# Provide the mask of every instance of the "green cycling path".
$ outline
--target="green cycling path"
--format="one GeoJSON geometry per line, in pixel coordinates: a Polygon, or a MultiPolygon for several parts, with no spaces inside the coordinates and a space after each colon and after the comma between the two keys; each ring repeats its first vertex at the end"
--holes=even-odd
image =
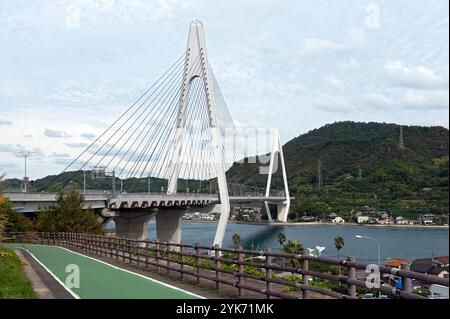
{"type": "Polygon", "coordinates": [[[178,288],[156,281],[135,273],[127,271],[97,260],[85,256],[57,246],[52,246],[28,244],[10,244],[10,248],[25,248],[42,264],[55,276],[59,279],[62,284],[74,270],[65,271],[68,265],[75,265],[79,266],[80,280],[79,288],[71,288],[70,290],[82,299],[97,299],[101,298],[118,299],[197,299],[201,297],[178,288]]]}

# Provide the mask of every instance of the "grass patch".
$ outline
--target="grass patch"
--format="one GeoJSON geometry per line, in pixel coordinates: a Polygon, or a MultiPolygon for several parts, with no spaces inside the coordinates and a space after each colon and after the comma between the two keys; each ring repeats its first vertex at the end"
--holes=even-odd
{"type": "Polygon", "coordinates": [[[23,265],[19,259],[13,251],[2,246],[0,246],[0,299],[32,299],[37,298],[30,281],[28,280],[23,271],[23,265]]]}

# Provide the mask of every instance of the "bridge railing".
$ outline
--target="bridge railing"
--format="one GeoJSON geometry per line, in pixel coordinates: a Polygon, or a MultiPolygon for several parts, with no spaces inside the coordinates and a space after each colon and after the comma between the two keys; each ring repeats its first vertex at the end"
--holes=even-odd
{"type": "Polygon", "coordinates": [[[185,281],[230,293],[230,288],[238,298],[254,298],[258,297],[298,299],[321,298],[358,299],[366,292],[388,295],[392,298],[419,299],[427,298],[414,291],[413,284],[429,285],[437,284],[449,287],[449,279],[410,271],[408,265],[402,268],[371,265],[356,262],[354,256],[341,260],[324,257],[317,257],[304,254],[291,254],[266,250],[262,251],[246,250],[241,246],[236,248],[223,248],[192,244],[153,241],[75,233],[32,233],[11,233],[5,238],[10,241],[27,242],[64,246],[91,254],[110,258],[123,262],[164,273],[169,276],[176,276],[185,281]],[[383,276],[401,278],[401,287],[382,280],[378,286],[376,278],[382,279],[383,276]],[[369,268],[372,276],[366,277],[369,268]],[[337,268],[338,272],[331,271],[337,268]]]}

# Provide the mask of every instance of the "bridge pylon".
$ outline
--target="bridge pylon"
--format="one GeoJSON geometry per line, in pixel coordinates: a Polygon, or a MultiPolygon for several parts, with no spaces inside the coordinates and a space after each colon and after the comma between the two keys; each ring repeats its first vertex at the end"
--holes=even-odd
{"type": "MultiPolygon", "coordinates": [[[[267,173],[268,175],[265,197],[270,197],[270,192],[272,177],[274,170],[278,164],[278,159],[277,155],[279,155],[280,159],[281,166],[286,200],[282,203],[277,203],[277,220],[283,222],[287,222],[287,217],[289,212],[290,204],[290,199],[289,190],[286,171],[283,152],[280,137],[278,130],[276,130],[274,134],[273,139],[272,149],[270,155],[269,169],[267,173]]],[[[265,202],[266,211],[267,213],[269,222],[273,222],[268,200],[265,202]]]]}
{"type": "Polygon", "coordinates": [[[168,185],[167,194],[176,194],[177,190],[177,180],[180,175],[182,153],[184,136],[183,132],[186,124],[188,112],[190,91],[193,85],[193,80],[199,78],[203,83],[203,88],[206,99],[206,103],[210,136],[213,155],[213,162],[214,174],[217,178],[220,197],[220,218],[214,241],[215,245],[222,245],[226,227],[230,212],[230,204],[225,172],[225,160],[223,156],[223,145],[221,139],[219,128],[217,107],[215,101],[212,70],[209,65],[205,41],[203,22],[196,20],[190,23],[184,71],[176,121],[176,128],[173,149],[168,171],[168,185]]]}

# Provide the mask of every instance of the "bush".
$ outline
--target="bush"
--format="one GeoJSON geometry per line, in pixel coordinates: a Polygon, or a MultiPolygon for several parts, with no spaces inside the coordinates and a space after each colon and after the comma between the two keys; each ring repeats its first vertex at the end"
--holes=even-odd
{"type": "Polygon", "coordinates": [[[38,218],[38,227],[41,231],[48,232],[68,232],[81,233],[104,234],[103,227],[91,209],[87,210],[83,208],[84,197],[74,188],[70,193],[66,195],[61,191],[58,196],[56,204],[51,206],[47,209],[40,212],[38,218]]]}

